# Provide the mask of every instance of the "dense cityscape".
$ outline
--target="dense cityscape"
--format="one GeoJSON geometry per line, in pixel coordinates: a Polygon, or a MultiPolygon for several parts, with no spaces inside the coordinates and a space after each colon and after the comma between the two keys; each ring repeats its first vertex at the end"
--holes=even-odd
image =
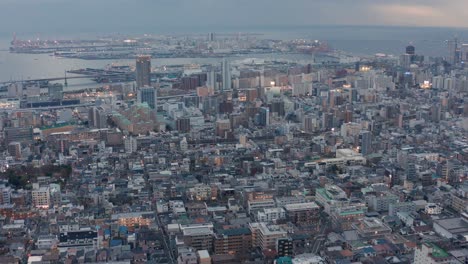
{"type": "Polygon", "coordinates": [[[401,55],[376,54],[372,56],[359,56],[334,49],[324,41],[312,39],[279,40],[264,38],[259,34],[232,34],[209,33],[183,36],[110,37],[82,40],[22,40],[14,36],[8,52],[30,56],[45,54],[65,60],[131,59],[131,63],[109,65],[104,68],[64,69],[64,75],[51,78],[0,81],[0,126],[1,132],[0,173],[0,263],[112,263],[116,264],[163,263],[173,264],[348,263],[468,263],[468,68],[468,45],[455,37],[445,43],[446,53],[436,57],[423,56],[412,43],[401,47],[401,55]],[[192,57],[214,58],[214,63],[155,66],[151,63],[160,58],[187,58],[192,57]],[[72,89],[67,85],[71,79],[89,79],[100,87],[72,89]],[[300,56],[300,61],[279,56],[300,56]]]}

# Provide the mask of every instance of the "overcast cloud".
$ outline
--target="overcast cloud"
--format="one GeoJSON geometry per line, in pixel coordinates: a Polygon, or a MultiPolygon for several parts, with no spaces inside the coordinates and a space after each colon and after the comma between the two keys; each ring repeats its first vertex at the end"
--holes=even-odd
{"type": "Polygon", "coordinates": [[[89,32],[121,31],[122,32],[155,30],[153,32],[177,30],[189,31],[196,28],[217,27],[217,29],[224,27],[232,29],[266,26],[296,25],[300,26],[315,25],[380,25],[458,27],[468,27],[468,0],[304,0],[0,0],[0,32],[63,32],[67,30],[89,32]]]}

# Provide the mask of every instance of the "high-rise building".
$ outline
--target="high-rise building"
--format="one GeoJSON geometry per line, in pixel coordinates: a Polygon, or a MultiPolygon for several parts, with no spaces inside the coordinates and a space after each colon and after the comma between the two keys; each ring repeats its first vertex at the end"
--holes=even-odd
{"type": "Polygon", "coordinates": [[[154,87],[147,86],[143,87],[139,87],[137,97],[138,103],[147,103],[150,108],[153,109],[157,110],[157,92],[155,88],[154,87]]]}
{"type": "Polygon", "coordinates": [[[458,51],[458,40],[459,39],[455,38],[451,40],[448,40],[447,45],[448,43],[448,62],[453,65],[454,63],[455,65],[458,61],[458,55],[457,57],[458,51]]]}
{"type": "Polygon", "coordinates": [[[190,118],[178,118],[176,122],[176,129],[180,132],[185,133],[190,132],[190,118]]]}
{"type": "Polygon", "coordinates": [[[372,136],[370,132],[368,131],[362,131],[359,136],[359,139],[361,151],[362,155],[368,155],[372,153],[372,136]]]}
{"type": "Polygon", "coordinates": [[[211,32],[210,34],[209,32],[208,39],[208,40],[212,42],[215,41],[215,33],[211,32]]]}
{"type": "Polygon", "coordinates": [[[136,62],[136,80],[137,88],[138,88],[151,85],[151,75],[150,77],[151,71],[151,56],[147,55],[141,55],[137,57],[136,62]]]}
{"type": "Polygon", "coordinates": [[[280,99],[272,101],[270,107],[270,111],[273,113],[277,113],[278,115],[278,117],[284,117],[285,113],[285,104],[283,100],[280,99]]]}
{"type": "Polygon", "coordinates": [[[408,155],[407,158],[406,166],[405,170],[406,174],[406,179],[410,181],[417,181],[418,179],[416,164],[416,157],[413,155],[408,155]]]}
{"type": "Polygon", "coordinates": [[[49,84],[48,89],[49,100],[62,100],[63,98],[63,85],[61,84],[56,83],[54,84],[49,84]]]}
{"type": "Polygon", "coordinates": [[[106,128],[107,126],[107,114],[103,108],[101,107],[93,107],[89,109],[88,118],[88,123],[90,127],[94,127],[99,129],[106,128]]]}
{"type": "Polygon", "coordinates": [[[460,48],[460,60],[465,63],[468,62],[468,44],[462,44],[460,48]]]}
{"type": "Polygon", "coordinates": [[[270,111],[268,107],[261,107],[258,112],[259,116],[258,121],[259,125],[264,126],[268,126],[270,123],[270,111]]]}
{"type": "Polygon", "coordinates": [[[415,47],[411,45],[410,45],[406,47],[406,54],[413,55],[415,55],[415,47]]]}
{"type": "Polygon", "coordinates": [[[302,126],[303,130],[307,133],[310,133],[315,131],[316,125],[314,121],[314,116],[310,115],[305,115],[302,120],[302,126]]]}
{"type": "Polygon", "coordinates": [[[408,69],[410,67],[412,60],[412,56],[414,55],[406,54],[402,54],[401,56],[400,54],[399,65],[402,67],[406,69],[408,69]]]}
{"type": "Polygon", "coordinates": [[[222,64],[222,91],[231,90],[232,85],[230,63],[225,59],[223,59],[222,64]]]}
{"type": "Polygon", "coordinates": [[[207,73],[207,77],[206,86],[211,88],[213,89],[217,88],[215,86],[217,81],[216,80],[216,75],[213,67],[211,67],[207,73]]]}

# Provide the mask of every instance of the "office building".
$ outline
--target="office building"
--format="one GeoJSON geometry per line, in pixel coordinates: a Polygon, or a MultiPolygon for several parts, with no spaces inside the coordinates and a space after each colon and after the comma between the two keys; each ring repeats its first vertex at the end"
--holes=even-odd
{"type": "Polygon", "coordinates": [[[410,45],[406,47],[406,54],[413,55],[415,55],[415,47],[411,45],[410,45]]]}
{"type": "Polygon", "coordinates": [[[177,131],[184,133],[186,133],[190,132],[190,118],[178,118],[176,122],[176,127],[177,131]]]}
{"type": "Polygon", "coordinates": [[[63,85],[58,83],[53,83],[55,84],[49,84],[48,89],[49,100],[62,100],[63,98],[63,85]]]}
{"type": "Polygon", "coordinates": [[[136,80],[137,88],[138,88],[151,85],[151,56],[147,55],[141,55],[137,57],[136,62],[136,80]]]}
{"type": "Polygon", "coordinates": [[[275,113],[279,116],[277,117],[283,117],[285,114],[285,102],[280,99],[276,100],[272,101],[270,107],[270,111],[271,113],[275,113]]]}
{"type": "Polygon", "coordinates": [[[214,91],[216,88],[217,81],[216,78],[216,74],[213,66],[211,66],[207,73],[207,77],[206,86],[213,89],[214,91]]]}
{"type": "Polygon", "coordinates": [[[142,87],[138,88],[138,93],[137,97],[138,103],[142,104],[143,103],[147,103],[150,108],[154,110],[157,110],[157,93],[156,88],[148,86],[144,86],[146,87],[142,87]]]}
{"type": "Polygon", "coordinates": [[[105,110],[101,107],[92,107],[89,109],[88,118],[88,123],[90,127],[99,128],[97,129],[102,129],[107,127],[107,114],[105,110]]]}
{"type": "Polygon", "coordinates": [[[269,108],[265,107],[260,107],[258,113],[258,124],[261,126],[269,126],[270,124],[270,112],[269,108]]]}
{"type": "Polygon", "coordinates": [[[359,136],[360,146],[361,153],[365,156],[371,154],[372,152],[372,136],[371,132],[367,131],[362,131],[359,136]]]}

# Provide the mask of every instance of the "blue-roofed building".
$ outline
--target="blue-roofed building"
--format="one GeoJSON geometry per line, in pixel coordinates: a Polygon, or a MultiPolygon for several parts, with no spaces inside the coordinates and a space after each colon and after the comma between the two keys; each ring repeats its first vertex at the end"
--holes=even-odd
{"type": "Polygon", "coordinates": [[[122,244],[122,240],[118,239],[114,239],[110,241],[110,247],[114,247],[121,246],[122,244]]]}

